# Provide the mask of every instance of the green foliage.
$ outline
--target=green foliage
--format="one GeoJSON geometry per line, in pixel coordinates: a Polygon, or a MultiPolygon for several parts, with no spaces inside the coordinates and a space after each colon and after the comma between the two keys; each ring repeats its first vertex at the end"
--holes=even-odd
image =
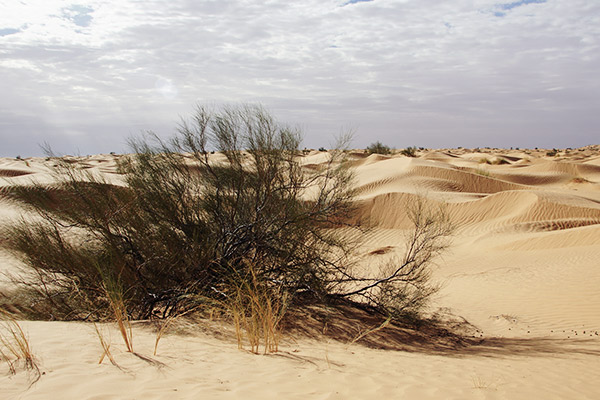
{"type": "MultiPolygon", "coordinates": [[[[428,285],[430,263],[446,246],[444,240],[451,232],[446,214],[417,201],[409,210],[415,229],[407,238],[405,258],[388,263],[375,275],[360,276],[351,271],[354,244],[347,231],[341,236],[337,227],[352,228],[354,201],[353,175],[347,165],[343,143],[327,153],[327,164],[319,168],[303,168],[299,132],[280,124],[260,107],[210,109],[198,108],[193,118],[181,122],[176,137],[166,142],[153,135],[130,141],[134,155],[118,158],[124,185],[113,184],[79,166],[74,158],[56,158],[57,184],[7,187],[2,195],[38,213],[39,219],[13,224],[0,232],[4,244],[28,266],[23,275],[14,277],[35,306],[27,311],[52,319],[116,319],[129,350],[131,342],[130,319],[169,318],[200,308],[205,304],[218,305],[237,322],[238,333],[245,331],[254,352],[262,339],[267,351],[276,351],[281,327],[280,322],[287,309],[308,299],[319,302],[359,302],[395,319],[418,311],[435,289],[428,285]]],[[[391,150],[377,141],[369,150],[386,155],[391,150]]]]}
{"type": "Polygon", "coordinates": [[[408,157],[416,157],[417,155],[417,147],[411,147],[409,146],[401,151],[401,154],[408,157]]]}
{"type": "Polygon", "coordinates": [[[367,148],[367,152],[370,154],[379,154],[386,155],[391,154],[391,150],[389,146],[385,145],[378,141],[377,142],[370,144],[367,148]]]}
{"type": "Polygon", "coordinates": [[[474,172],[479,175],[482,176],[487,177],[491,177],[491,175],[489,171],[482,169],[477,168],[474,172]]]}
{"type": "Polygon", "coordinates": [[[200,107],[191,121],[182,121],[177,137],[166,143],[154,137],[132,141],[134,155],[121,161],[120,170],[127,183],[126,187],[112,185],[69,162],[62,162],[59,169],[60,183],[50,187],[41,185],[14,187],[5,194],[39,212],[41,222],[16,224],[4,232],[8,245],[30,267],[31,275],[21,280],[40,298],[55,318],[77,319],[109,317],[112,299],[106,294],[107,283],[119,283],[129,313],[135,318],[166,317],[196,306],[200,298],[223,300],[233,295],[232,276],[245,276],[248,263],[256,266],[257,279],[278,286],[291,297],[298,292],[322,297],[332,290],[336,273],[345,261],[349,246],[329,229],[346,221],[352,208],[352,175],[345,166],[343,151],[331,150],[327,169],[305,172],[298,162],[300,133],[279,124],[260,107],[239,107],[214,112],[200,107]],[[215,157],[209,156],[209,148],[220,151],[215,157]]]}

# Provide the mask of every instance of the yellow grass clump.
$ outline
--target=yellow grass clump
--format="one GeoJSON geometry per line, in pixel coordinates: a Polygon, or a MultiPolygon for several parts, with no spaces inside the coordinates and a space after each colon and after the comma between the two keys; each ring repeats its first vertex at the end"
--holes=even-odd
{"type": "Polygon", "coordinates": [[[277,288],[269,286],[258,279],[255,269],[249,264],[249,272],[247,277],[243,277],[236,284],[236,291],[226,306],[232,315],[239,349],[243,349],[244,336],[250,345],[251,352],[258,354],[262,342],[265,354],[272,352],[277,352],[282,333],[282,327],[281,323],[288,306],[288,295],[277,288]]]}
{"type": "Polygon", "coordinates": [[[10,373],[14,374],[20,362],[28,370],[33,370],[39,373],[39,368],[37,364],[30,345],[29,339],[18,322],[9,314],[0,310],[0,359],[5,362],[8,366],[10,373]]]}

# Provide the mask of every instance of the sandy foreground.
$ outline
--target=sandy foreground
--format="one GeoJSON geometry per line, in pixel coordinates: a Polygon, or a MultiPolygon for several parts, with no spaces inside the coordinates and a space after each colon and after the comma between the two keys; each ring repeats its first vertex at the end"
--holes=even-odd
{"type": "MultiPolygon", "coordinates": [[[[376,226],[365,240],[366,267],[374,266],[402,249],[403,232],[410,227],[405,210],[406,200],[416,195],[444,203],[457,229],[450,250],[438,262],[433,279],[443,285],[430,310],[468,321],[479,344],[444,350],[414,343],[404,351],[380,350],[323,337],[313,338],[295,334],[286,335],[277,354],[257,355],[239,350],[229,328],[217,321],[207,322],[207,326],[181,325],[171,330],[160,341],[157,356],[153,356],[155,332],[147,322],[133,324],[134,350],[149,361],[127,352],[114,326],[101,325],[120,369],[105,361],[98,365],[102,350],[92,323],[22,321],[42,374],[34,384],[32,373],[22,370],[11,376],[6,366],[0,364],[0,399],[127,399],[294,398],[523,399],[600,399],[600,149],[598,145],[547,156],[547,150],[460,149],[421,151],[418,157],[367,155],[357,151],[351,154],[359,188],[361,218],[376,226]]],[[[21,160],[2,158],[0,162],[0,187],[34,180],[51,183],[52,160],[37,158],[21,160]]],[[[98,155],[77,158],[77,162],[117,183],[121,180],[115,172],[115,155],[98,155]]],[[[21,210],[0,199],[0,224],[19,217],[21,210]]],[[[0,271],[14,271],[19,263],[0,249],[0,271]]],[[[306,165],[323,163],[326,155],[314,151],[303,158],[306,165]]],[[[9,282],[0,282],[0,289],[9,287],[9,282]]]]}

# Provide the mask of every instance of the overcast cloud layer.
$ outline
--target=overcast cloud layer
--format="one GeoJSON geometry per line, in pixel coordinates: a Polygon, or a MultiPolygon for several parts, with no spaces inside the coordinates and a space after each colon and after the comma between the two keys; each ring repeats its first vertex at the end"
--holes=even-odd
{"type": "Polygon", "coordinates": [[[0,2],[0,156],[26,156],[42,154],[37,144],[47,142],[60,153],[85,154],[127,150],[126,138],[149,129],[165,137],[173,133],[180,117],[192,114],[195,105],[247,102],[262,103],[280,120],[303,127],[306,147],[329,146],[333,135],[349,129],[355,130],[354,147],[364,147],[377,139],[393,147],[426,146],[576,147],[600,142],[600,0],[371,0],[305,0],[300,2],[239,0],[104,1],[10,0],[0,2]]]}

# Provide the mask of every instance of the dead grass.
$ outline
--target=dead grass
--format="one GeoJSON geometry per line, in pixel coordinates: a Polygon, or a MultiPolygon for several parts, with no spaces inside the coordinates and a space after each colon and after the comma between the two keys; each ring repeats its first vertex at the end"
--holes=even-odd
{"type": "Polygon", "coordinates": [[[471,377],[472,379],[472,384],[474,389],[489,390],[497,390],[497,383],[493,383],[489,381],[480,375],[479,374],[475,374],[471,377]]]}
{"type": "Polygon", "coordinates": [[[133,337],[131,323],[127,312],[127,308],[124,299],[123,292],[118,284],[112,284],[108,283],[104,285],[105,291],[110,303],[110,307],[122,338],[126,346],[128,352],[134,353],[133,344],[133,337]]]}
{"type": "MultiPolygon", "coordinates": [[[[158,346],[161,339],[166,332],[171,326],[175,322],[181,318],[189,314],[197,311],[201,307],[199,306],[188,310],[180,314],[172,315],[162,320],[156,321],[157,327],[157,331],[153,355],[156,356],[157,354],[158,346]]],[[[213,311],[212,308],[209,312],[211,321],[212,319],[213,311]]]]}
{"type": "Polygon", "coordinates": [[[479,168],[474,171],[475,173],[475,174],[486,177],[491,177],[491,176],[490,172],[486,171],[487,170],[479,169],[479,168]]]}
{"type": "Polygon", "coordinates": [[[21,364],[26,370],[35,372],[37,376],[35,380],[39,379],[40,373],[36,360],[31,349],[29,339],[18,322],[10,315],[0,310],[0,359],[7,364],[11,374],[15,374],[21,364]]]}
{"type": "Polygon", "coordinates": [[[363,338],[368,335],[374,333],[383,329],[388,326],[391,322],[392,318],[388,317],[381,325],[359,332],[360,333],[347,344],[349,346],[355,343],[363,338]]]}
{"type": "Polygon", "coordinates": [[[153,354],[155,357],[157,354],[158,346],[160,341],[162,337],[170,326],[175,320],[178,316],[171,316],[166,319],[162,321],[158,327],[155,342],[153,354]]]}
{"type": "Polygon", "coordinates": [[[249,267],[249,276],[240,279],[237,285],[235,294],[227,305],[233,319],[238,346],[238,348],[244,349],[244,337],[250,346],[250,351],[258,355],[262,341],[265,354],[278,351],[282,330],[281,322],[286,312],[288,304],[287,295],[276,288],[268,286],[258,280],[254,268],[249,267]]]}
{"type": "Polygon", "coordinates": [[[105,338],[105,335],[101,332],[98,326],[94,322],[94,327],[100,342],[103,349],[103,352],[99,360],[98,364],[102,364],[103,361],[105,357],[108,357],[110,361],[113,365],[118,367],[118,365],[115,360],[110,351],[110,345],[111,347],[110,339],[108,342],[105,338]]]}
{"type": "Polygon", "coordinates": [[[394,250],[394,246],[384,246],[386,247],[379,248],[368,253],[370,255],[383,255],[389,253],[394,250]]]}

